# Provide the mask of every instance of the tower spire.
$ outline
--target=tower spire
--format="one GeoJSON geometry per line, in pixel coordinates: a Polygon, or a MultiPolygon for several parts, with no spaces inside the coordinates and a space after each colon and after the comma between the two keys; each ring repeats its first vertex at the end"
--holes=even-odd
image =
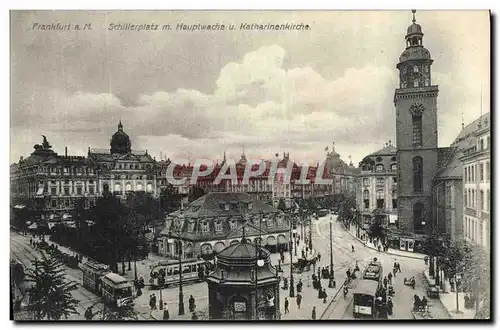
{"type": "Polygon", "coordinates": [[[412,22],[415,23],[416,23],[416,19],[415,16],[416,10],[413,9],[412,11],[413,17],[412,22]]]}

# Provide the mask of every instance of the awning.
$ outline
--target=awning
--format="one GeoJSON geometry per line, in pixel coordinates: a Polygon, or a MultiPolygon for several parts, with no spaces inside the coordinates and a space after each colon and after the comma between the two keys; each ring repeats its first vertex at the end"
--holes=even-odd
{"type": "Polygon", "coordinates": [[[44,189],[43,187],[40,187],[37,192],[37,195],[43,195],[44,189]]]}
{"type": "Polygon", "coordinates": [[[397,215],[389,215],[389,223],[393,224],[394,222],[395,224],[398,219],[397,215]]]}

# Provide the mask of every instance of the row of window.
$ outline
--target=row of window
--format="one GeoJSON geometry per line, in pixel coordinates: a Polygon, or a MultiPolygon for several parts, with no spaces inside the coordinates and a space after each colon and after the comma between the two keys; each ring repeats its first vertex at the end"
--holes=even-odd
{"type": "MultiPolygon", "coordinates": [[[[84,187],[78,186],[73,191],[73,193],[75,193],[78,195],[82,195],[84,191],[83,188],[84,187]]],[[[70,194],[70,189],[67,187],[66,187],[62,189],[62,194],[66,196],[69,196],[70,194]]],[[[94,186],[89,186],[87,192],[89,193],[88,194],[92,195],[95,193],[95,189],[94,186]]],[[[58,193],[57,188],[55,187],[51,187],[50,191],[51,195],[57,195],[58,193]]]]}
{"type": "MultiPolygon", "coordinates": [[[[379,186],[384,185],[385,183],[385,177],[377,177],[376,180],[376,185],[379,186]]],[[[363,186],[369,186],[370,184],[370,178],[363,178],[363,186]]],[[[393,184],[397,184],[397,179],[396,177],[392,177],[392,182],[393,184]]]]}
{"type": "MultiPolygon", "coordinates": [[[[116,163],[115,165],[115,169],[120,169],[139,170],[150,169],[153,167],[149,164],[138,164],[120,163],[116,163]]],[[[102,168],[111,169],[113,166],[111,164],[107,164],[105,163],[101,165],[104,167],[102,168]]]]}
{"type": "Polygon", "coordinates": [[[469,165],[464,167],[464,183],[486,182],[490,182],[490,161],[485,162],[480,162],[479,165],[475,164],[469,165]]]}
{"type": "Polygon", "coordinates": [[[426,78],[425,78],[422,84],[419,79],[410,80],[407,82],[406,81],[402,81],[400,85],[402,89],[403,88],[407,88],[410,86],[415,87],[413,88],[421,87],[425,86],[426,87],[430,86],[430,79],[426,78]]]}
{"type": "Polygon", "coordinates": [[[470,208],[474,208],[474,209],[478,206],[479,206],[479,210],[482,211],[490,212],[490,190],[486,190],[486,192],[482,189],[479,190],[479,205],[476,205],[476,197],[477,199],[476,191],[475,189],[467,188],[469,189],[465,189],[464,200],[465,206],[470,208]]]}
{"type": "MultiPolygon", "coordinates": [[[[50,180],[51,185],[58,185],[59,181],[61,184],[67,185],[71,185],[74,182],[69,180],[60,181],[50,180]]],[[[88,184],[94,184],[94,180],[88,180],[88,184]]],[[[75,185],[82,184],[81,182],[75,182],[75,185]]],[[[83,181],[83,182],[84,185],[86,181],[83,181]]]]}
{"type": "MultiPolygon", "coordinates": [[[[386,208],[385,203],[385,199],[383,198],[377,198],[376,201],[376,208],[384,209],[386,208]]],[[[368,199],[364,199],[363,201],[363,205],[365,210],[369,210],[370,208],[370,200],[368,199]]],[[[393,198],[392,201],[392,205],[391,205],[393,210],[397,209],[397,199],[393,198]]]]}
{"type": "MultiPolygon", "coordinates": [[[[208,233],[210,230],[210,224],[209,222],[205,222],[201,224],[201,232],[204,233],[208,233]]],[[[223,230],[223,223],[222,221],[214,222],[215,232],[222,232],[223,230]]],[[[229,228],[230,230],[234,230],[238,227],[238,222],[236,221],[230,221],[229,224],[229,228]]],[[[273,225],[273,221],[264,221],[263,226],[267,227],[271,227],[273,225]]],[[[188,226],[189,231],[193,233],[195,224],[191,222],[188,226]]],[[[281,218],[277,218],[277,224],[278,226],[282,226],[284,220],[281,218]]]]}
{"type": "Polygon", "coordinates": [[[483,223],[480,221],[471,217],[465,216],[464,219],[464,236],[469,239],[478,244],[482,245],[484,244],[483,239],[483,223]]]}
{"type": "MultiPolygon", "coordinates": [[[[136,191],[140,191],[144,190],[144,187],[142,183],[138,183],[134,186],[136,186],[136,191]]],[[[119,183],[115,183],[114,187],[114,191],[116,192],[120,192],[122,189],[121,190],[121,186],[119,183]]],[[[125,191],[132,191],[132,184],[130,183],[126,183],[124,187],[125,187],[125,191]]],[[[153,191],[153,185],[150,183],[149,182],[146,186],[146,190],[149,192],[153,191]]]]}

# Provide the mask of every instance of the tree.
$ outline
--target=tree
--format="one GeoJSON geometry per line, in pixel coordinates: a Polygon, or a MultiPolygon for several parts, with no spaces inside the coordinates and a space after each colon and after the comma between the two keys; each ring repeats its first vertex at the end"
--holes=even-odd
{"type": "Polygon", "coordinates": [[[430,233],[426,238],[423,244],[423,252],[429,256],[429,275],[433,278],[435,275],[435,264],[436,258],[444,255],[446,251],[445,250],[445,246],[450,246],[449,242],[443,242],[443,238],[441,237],[439,233],[436,229],[432,229],[430,233]]]}
{"type": "Polygon", "coordinates": [[[278,206],[277,208],[282,211],[285,211],[287,209],[285,201],[282,197],[279,201],[278,206]]]}
{"type": "Polygon", "coordinates": [[[77,288],[77,284],[66,279],[63,265],[59,260],[52,256],[42,252],[42,256],[40,260],[34,260],[34,268],[28,268],[26,276],[28,282],[34,283],[29,293],[29,303],[27,307],[28,311],[35,312],[35,318],[38,320],[46,319],[51,320],[59,320],[63,317],[67,318],[70,314],[78,314],[76,307],[79,301],[72,297],[71,292],[77,288]]]}
{"type": "Polygon", "coordinates": [[[166,187],[161,191],[160,196],[160,206],[162,210],[168,213],[174,212],[180,208],[182,196],[178,192],[177,188],[172,185],[173,184],[168,183],[166,187]]]}

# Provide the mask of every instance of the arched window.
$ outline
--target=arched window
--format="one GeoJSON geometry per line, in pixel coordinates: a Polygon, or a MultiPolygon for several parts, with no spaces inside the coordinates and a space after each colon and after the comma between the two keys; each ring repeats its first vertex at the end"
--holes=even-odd
{"type": "Polygon", "coordinates": [[[422,192],[423,188],[423,162],[421,157],[418,156],[413,158],[413,191],[416,192],[422,192]]]}
{"type": "Polygon", "coordinates": [[[377,166],[376,164],[375,171],[378,172],[383,172],[384,170],[384,166],[382,164],[378,164],[377,166]]]}
{"type": "Polygon", "coordinates": [[[420,115],[413,115],[412,118],[413,138],[413,144],[416,146],[422,146],[422,116],[420,115]]]}
{"type": "Polygon", "coordinates": [[[391,164],[391,171],[395,172],[397,169],[397,164],[391,164]]]}
{"type": "Polygon", "coordinates": [[[414,229],[417,231],[421,231],[425,225],[426,224],[424,220],[424,208],[422,203],[415,203],[413,207],[413,217],[414,229]]]}

